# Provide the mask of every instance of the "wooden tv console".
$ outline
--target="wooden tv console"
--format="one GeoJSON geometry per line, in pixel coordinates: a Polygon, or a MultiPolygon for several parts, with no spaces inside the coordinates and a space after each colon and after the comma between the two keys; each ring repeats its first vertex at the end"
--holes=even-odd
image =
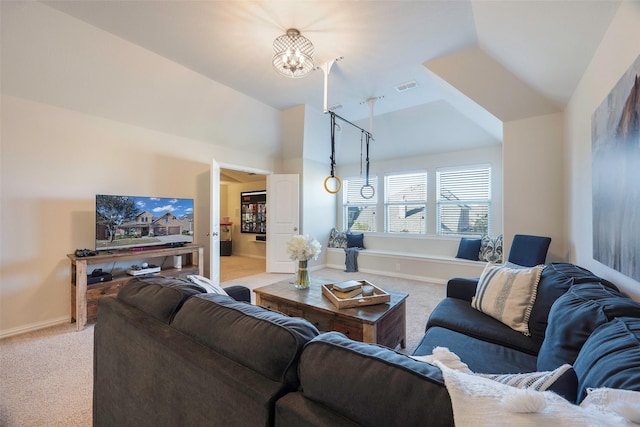
{"type": "MultiPolygon", "coordinates": [[[[127,265],[120,274],[114,275],[112,280],[88,285],[87,281],[89,272],[89,266],[100,264],[112,264],[137,260],[144,260],[156,258],[164,258],[168,261],[169,267],[163,266],[161,272],[156,275],[177,277],[192,274],[203,275],[203,245],[188,244],[182,247],[166,248],[162,247],[138,251],[128,250],[120,250],[109,253],[100,253],[94,256],[78,257],[73,254],[66,255],[71,261],[71,319],[76,321],[77,330],[82,330],[88,321],[96,319],[99,298],[116,296],[121,286],[134,276],[126,274],[127,265]],[[173,268],[172,256],[183,256],[182,269],[173,268]]],[[[139,276],[146,277],[149,275],[139,276]]]]}

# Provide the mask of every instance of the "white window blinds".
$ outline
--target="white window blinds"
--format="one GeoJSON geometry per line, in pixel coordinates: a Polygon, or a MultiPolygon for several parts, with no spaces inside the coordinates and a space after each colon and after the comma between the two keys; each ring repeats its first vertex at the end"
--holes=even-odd
{"type": "Polygon", "coordinates": [[[368,199],[361,195],[367,196],[371,194],[371,189],[361,190],[366,183],[365,178],[356,177],[343,180],[343,222],[346,226],[346,230],[354,232],[359,231],[376,231],[376,207],[378,194],[377,181],[377,177],[369,176],[369,184],[373,188],[374,196],[368,199]]]}
{"type": "Polygon", "coordinates": [[[424,171],[417,173],[411,173],[388,175],[385,178],[385,231],[393,233],[400,232],[426,234],[426,226],[427,188],[427,175],[424,171]]]}
{"type": "Polygon", "coordinates": [[[491,169],[489,165],[462,168],[440,169],[436,172],[437,179],[437,234],[442,235],[478,235],[489,234],[491,195],[491,169]]]}

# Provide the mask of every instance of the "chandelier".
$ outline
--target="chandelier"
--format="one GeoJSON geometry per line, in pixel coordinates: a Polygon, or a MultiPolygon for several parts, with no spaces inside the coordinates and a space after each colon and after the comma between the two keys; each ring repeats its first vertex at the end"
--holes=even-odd
{"type": "Polygon", "coordinates": [[[274,40],[273,47],[274,52],[272,62],[275,69],[284,76],[295,78],[305,77],[314,67],[313,59],[314,49],[313,44],[296,29],[288,29],[285,35],[281,35],[274,40]]]}

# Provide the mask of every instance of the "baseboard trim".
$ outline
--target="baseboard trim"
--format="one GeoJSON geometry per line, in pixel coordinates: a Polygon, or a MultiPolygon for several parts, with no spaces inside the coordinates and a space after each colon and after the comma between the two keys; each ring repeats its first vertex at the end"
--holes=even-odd
{"type": "Polygon", "coordinates": [[[26,333],[31,332],[66,323],[70,323],[71,320],[69,316],[63,316],[58,318],[29,324],[18,327],[0,331],[0,339],[7,338],[13,336],[20,335],[26,333]]]}

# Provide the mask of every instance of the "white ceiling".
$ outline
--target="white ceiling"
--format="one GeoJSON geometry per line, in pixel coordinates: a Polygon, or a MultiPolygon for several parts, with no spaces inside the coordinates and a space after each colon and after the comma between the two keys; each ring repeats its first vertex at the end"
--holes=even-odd
{"type": "MultiPolygon", "coordinates": [[[[443,151],[443,147],[462,149],[480,145],[500,143],[501,133],[497,119],[506,120],[562,110],[570,98],[621,1],[510,0],[506,1],[308,1],[63,1],[43,2],[58,10],[140,46],[280,110],[303,104],[323,111],[324,73],[318,69],[303,79],[290,79],[277,74],[271,67],[272,41],[289,27],[297,28],[314,43],[316,65],[341,57],[330,72],[328,105],[342,104],[336,113],[365,127],[369,128],[369,98],[381,98],[374,103],[375,129],[384,129],[378,124],[387,123],[386,132],[402,136],[407,142],[402,155],[431,150],[443,151]],[[418,81],[418,88],[401,93],[394,90],[394,86],[411,80],[418,81]],[[507,83],[517,85],[514,91],[506,87],[507,83]]],[[[390,144],[385,155],[383,147],[376,147],[376,156],[398,156],[398,148],[390,144]]]]}

